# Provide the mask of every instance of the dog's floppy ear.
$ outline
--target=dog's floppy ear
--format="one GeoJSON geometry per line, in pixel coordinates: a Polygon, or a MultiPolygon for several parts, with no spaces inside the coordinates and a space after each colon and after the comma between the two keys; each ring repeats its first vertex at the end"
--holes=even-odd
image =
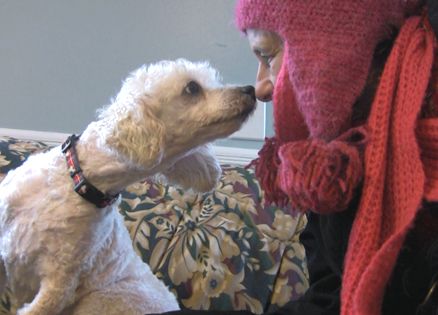
{"type": "Polygon", "coordinates": [[[164,139],[164,126],[162,122],[157,119],[148,106],[141,106],[141,119],[136,119],[133,113],[130,113],[125,117],[119,120],[116,125],[112,136],[106,142],[124,156],[134,163],[149,169],[160,163],[163,155],[164,139]]]}
{"type": "Polygon", "coordinates": [[[210,146],[208,145],[202,145],[194,151],[179,160],[169,169],[161,173],[163,174],[168,183],[175,184],[185,189],[192,189],[197,192],[207,192],[213,190],[219,180],[221,173],[221,168],[218,161],[214,155],[210,146]]]}

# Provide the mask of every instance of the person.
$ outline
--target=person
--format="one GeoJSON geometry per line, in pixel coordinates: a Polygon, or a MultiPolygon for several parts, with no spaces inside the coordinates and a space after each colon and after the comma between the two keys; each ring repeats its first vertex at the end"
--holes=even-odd
{"type": "MultiPolygon", "coordinates": [[[[275,136],[266,140],[258,158],[252,164],[264,190],[266,201],[281,205],[290,204],[294,209],[308,213],[308,225],[300,238],[306,249],[310,280],[310,287],[300,299],[292,301],[270,314],[341,314],[345,315],[410,314],[438,314],[438,108],[438,61],[436,57],[436,33],[438,29],[438,1],[404,0],[318,0],[310,1],[288,0],[239,0],[236,7],[237,26],[247,37],[259,63],[256,81],[256,97],[262,101],[273,101],[275,136]]],[[[251,314],[247,311],[228,312],[184,310],[167,314],[251,314]]]]}

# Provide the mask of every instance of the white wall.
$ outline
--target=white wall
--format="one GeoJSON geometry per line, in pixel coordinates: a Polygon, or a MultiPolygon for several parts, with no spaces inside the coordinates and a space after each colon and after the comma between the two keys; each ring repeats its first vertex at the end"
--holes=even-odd
{"type": "MultiPolygon", "coordinates": [[[[253,84],[257,65],[246,40],[234,27],[234,0],[73,0],[0,0],[0,128],[22,129],[65,133],[80,132],[95,116],[95,110],[108,102],[118,91],[122,81],[130,71],[142,64],[164,59],[183,57],[193,60],[209,60],[221,73],[226,83],[253,84]]],[[[260,147],[262,141],[234,139],[218,141],[221,145],[254,148],[260,147]]],[[[268,134],[273,129],[268,125],[268,134]]]]}

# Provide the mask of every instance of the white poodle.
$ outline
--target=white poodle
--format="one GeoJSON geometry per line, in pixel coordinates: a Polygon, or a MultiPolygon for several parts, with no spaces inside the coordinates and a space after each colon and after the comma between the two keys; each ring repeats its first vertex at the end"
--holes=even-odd
{"type": "Polygon", "coordinates": [[[176,298],[134,252],[128,233],[118,212],[118,193],[130,184],[159,173],[171,182],[200,191],[207,191],[213,188],[220,174],[220,167],[206,144],[214,139],[227,136],[239,129],[255,106],[254,88],[250,86],[242,87],[221,86],[217,73],[206,63],[192,63],[181,59],[173,62],[165,61],[138,69],[124,83],[120,92],[111,105],[100,111],[97,121],[91,122],[79,138],[72,136],[64,145],[31,157],[19,168],[10,172],[0,185],[0,293],[8,286],[19,308],[18,315],[93,314],[144,314],[178,309],[176,298]]]}

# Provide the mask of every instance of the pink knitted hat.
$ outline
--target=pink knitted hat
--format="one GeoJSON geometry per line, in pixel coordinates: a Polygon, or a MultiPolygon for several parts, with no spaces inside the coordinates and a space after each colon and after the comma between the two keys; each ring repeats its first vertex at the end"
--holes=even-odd
{"type": "MultiPolygon", "coordinates": [[[[328,141],[332,140],[349,128],[353,104],[360,94],[365,84],[373,53],[377,43],[389,35],[390,25],[399,26],[403,20],[405,11],[409,1],[397,0],[317,0],[311,1],[289,0],[245,0],[237,2],[236,15],[237,26],[243,31],[253,28],[274,31],[284,39],[285,49],[282,72],[288,74],[291,85],[280,87],[293,89],[294,93],[286,93],[290,97],[295,97],[296,101],[283,99],[279,103],[274,100],[275,112],[275,128],[277,137],[283,141],[297,140],[296,135],[302,134],[302,124],[291,124],[288,113],[296,111],[291,106],[297,106],[302,114],[311,136],[328,141]]],[[[285,92],[276,90],[273,97],[285,92]]]]}
{"type": "Polygon", "coordinates": [[[418,0],[319,0],[310,1],[288,0],[240,0],[236,8],[236,24],[243,31],[252,28],[273,31],[280,35],[284,42],[283,62],[275,86],[273,98],[274,110],[275,139],[268,140],[254,163],[257,175],[264,189],[266,201],[282,205],[289,203],[297,210],[304,211],[311,209],[317,212],[324,213],[343,210],[349,203],[363,175],[361,153],[363,142],[355,142],[350,139],[367,138],[363,130],[348,130],[352,127],[351,118],[353,105],[365,86],[374,50],[379,42],[390,34],[391,26],[400,26],[409,7],[414,5],[418,0]],[[313,142],[304,141],[310,136],[313,142]],[[292,141],[296,143],[283,145],[292,141]]]}

